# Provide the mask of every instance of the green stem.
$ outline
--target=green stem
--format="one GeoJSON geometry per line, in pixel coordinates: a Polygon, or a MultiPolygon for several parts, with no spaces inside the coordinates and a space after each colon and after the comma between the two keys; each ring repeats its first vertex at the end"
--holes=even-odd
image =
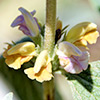
{"type": "Polygon", "coordinates": [[[50,80],[52,81],[47,81],[43,83],[44,95],[44,99],[42,100],[54,100],[54,79],[50,80]]]}
{"type": "Polygon", "coordinates": [[[45,38],[44,45],[44,49],[48,50],[48,51],[51,57],[53,52],[55,40],[55,35],[56,21],[56,0],[46,0],[46,19],[45,32],[45,38]]]}
{"type": "MultiPolygon", "coordinates": [[[[44,45],[44,49],[46,49],[51,57],[52,57],[53,52],[54,48],[55,40],[55,36],[56,22],[56,0],[46,0],[46,21],[45,30],[44,45]]],[[[50,80],[52,81],[48,81],[43,83],[44,95],[44,100],[54,100],[54,79],[50,80]]]]}

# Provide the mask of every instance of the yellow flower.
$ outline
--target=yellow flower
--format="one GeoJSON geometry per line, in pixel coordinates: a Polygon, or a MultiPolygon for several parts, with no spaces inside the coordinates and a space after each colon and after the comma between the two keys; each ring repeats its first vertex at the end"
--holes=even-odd
{"type": "Polygon", "coordinates": [[[5,61],[8,66],[12,68],[17,69],[21,68],[21,65],[26,62],[27,62],[31,59],[32,59],[35,54],[36,56],[35,47],[34,43],[30,42],[23,42],[25,43],[21,43],[14,46],[8,45],[8,47],[3,54],[3,56],[6,60],[5,61]]]}
{"type": "Polygon", "coordinates": [[[52,73],[52,69],[51,60],[49,56],[48,55],[47,51],[45,50],[41,52],[37,58],[35,64],[35,66],[31,68],[25,69],[24,73],[25,71],[25,75],[26,73],[30,79],[34,80],[35,79],[40,82],[52,80],[50,79],[53,77],[52,73]]]}
{"type": "Polygon", "coordinates": [[[99,32],[97,30],[97,25],[93,23],[89,22],[82,22],[84,23],[80,23],[76,25],[72,28],[71,28],[66,37],[66,41],[67,41],[74,44],[78,46],[85,46],[86,47],[87,46],[87,42],[90,44],[96,43],[97,39],[99,36],[99,32]]]}

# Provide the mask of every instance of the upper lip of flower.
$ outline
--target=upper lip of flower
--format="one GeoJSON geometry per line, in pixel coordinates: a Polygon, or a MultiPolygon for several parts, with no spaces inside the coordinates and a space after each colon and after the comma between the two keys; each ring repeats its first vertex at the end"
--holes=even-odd
{"type": "Polygon", "coordinates": [[[8,50],[7,54],[10,55],[19,54],[23,56],[32,55],[36,54],[35,53],[35,47],[34,43],[30,42],[24,42],[19,44],[18,44],[12,47],[12,48],[8,50]]]}
{"type": "MultiPolygon", "coordinates": [[[[12,22],[11,27],[15,27],[21,24],[25,23],[24,16],[22,15],[20,15],[12,22]]],[[[36,10],[33,10],[31,13],[32,16],[34,16],[36,12],[36,10]]]]}
{"type": "Polygon", "coordinates": [[[49,56],[48,55],[47,50],[43,50],[37,58],[35,63],[34,70],[35,73],[38,73],[43,66],[44,66],[44,67],[48,65],[48,62],[49,64],[51,60],[49,56]],[[42,59],[42,60],[41,61],[41,59],[42,59]]]}
{"type": "Polygon", "coordinates": [[[57,53],[59,55],[61,55],[61,53],[66,56],[69,57],[72,55],[78,56],[82,55],[82,51],[81,53],[80,49],[77,48],[77,47],[70,43],[66,41],[62,41],[64,42],[59,43],[59,48],[58,46],[59,50],[58,48],[57,53]]]}

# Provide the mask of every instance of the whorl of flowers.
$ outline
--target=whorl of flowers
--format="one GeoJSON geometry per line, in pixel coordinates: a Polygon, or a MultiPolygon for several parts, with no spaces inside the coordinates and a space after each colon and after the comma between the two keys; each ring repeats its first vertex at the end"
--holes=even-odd
{"type": "Polygon", "coordinates": [[[54,78],[53,74],[57,69],[62,70],[62,69],[69,73],[76,74],[78,74],[87,69],[88,67],[89,56],[90,56],[88,51],[82,51],[77,47],[82,46],[86,48],[88,43],[91,44],[96,43],[97,39],[99,36],[99,34],[97,30],[97,25],[93,23],[89,22],[83,22],[76,25],[69,30],[69,32],[66,32],[66,28],[62,28],[62,23],[58,18],[56,22],[55,42],[55,46],[53,54],[53,55],[51,58],[47,51],[43,49],[44,29],[44,27],[40,24],[35,16],[36,11],[34,9],[32,12],[28,12],[27,10],[23,8],[19,8],[19,10],[22,14],[15,19],[11,25],[13,27],[19,26],[19,30],[20,30],[26,35],[30,37],[33,41],[34,42],[25,42],[13,45],[9,44],[8,45],[7,49],[4,51],[3,56],[5,59],[6,64],[11,68],[16,69],[16,70],[21,68],[21,64],[22,65],[27,62],[32,62],[33,64],[33,66],[27,66],[30,68],[26,68],[24,71],[24,72],[29,78],[33,80],[35,79],[40,82],[52,80],[50,79],[54,78]],[[55,62],[55,56],[57,56],[59,60],[59,62],[55,62]],[[53,66],[52,62],[57,63],[59,63],[58,66],[53,66]],[[53,70],[54,67],[56,70],[53,70]]]}

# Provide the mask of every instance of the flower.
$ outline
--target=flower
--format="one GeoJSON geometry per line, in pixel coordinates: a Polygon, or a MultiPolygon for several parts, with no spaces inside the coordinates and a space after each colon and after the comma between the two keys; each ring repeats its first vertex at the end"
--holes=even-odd
{"type": "Polygon", "coordinates": [[[67,41],[76,45],[77,46],[82,46],[86,47],[87,46],[87,42],[90,44],[96,43],[97,39],[99,36],[99,32],[97,30],[97,25],[93,23],[89,22],[83,22],[81,23],[80,23],[71,28],[66,37],[66,41],[67,41]]]}
{"type": "Polygon", "coordinates": [[[64,41],[60,43],[59,44],[58,48],[57,53],[60,63],[61,67],[65,69],[65,71],[66,71],[73,74],[77,74],[83,71],[84,69],[85,71],[88,67],[89,53],[85,51],[85,52],[80,51],[77,47],[70,43],[65,41],[64,41]]]}
{"type": "Polygon", "coordinates": [[[13,22],[11,25],[13,27],[18,26],[19,24],[19,29],[26,35],[33,36],[34,37],[38,35],[40,30],[40,28],[36,18],[35,17],[31,17],[37,12],[34,10],[30,13],[28,11],[21,7],[20,9],[19,7],[19,11],[21,11],[22,15],[18,16],[13,22]]]}
{"type": "Polygon", "coordinates": [[[18,44],[14,46],[13,46],[9,44],[8,47],[3,54],[3,56],[6,60],[5,61],[8,66],[12,68],[17,69],[21,68],[21,65],[26,62],[27,62],[31,59],[34,58],[32,57],[36,55],[35,48],[35,47],[34,43],[30,42],[25,42],[23,43],[18,44]]]}
{"type": "Polygon", "coordinates": [[[52,80],[50,79],[53,77],[52,73],[52,69],[51,60],[49,56],[48,55],[47,51],[45,50],[43,50],[39,55],[36,60],[34,67],[30,68],[24,70],[25,74],[27,74],[30,79],[34,80],[35,79],[40,82],[52,80]]]}

